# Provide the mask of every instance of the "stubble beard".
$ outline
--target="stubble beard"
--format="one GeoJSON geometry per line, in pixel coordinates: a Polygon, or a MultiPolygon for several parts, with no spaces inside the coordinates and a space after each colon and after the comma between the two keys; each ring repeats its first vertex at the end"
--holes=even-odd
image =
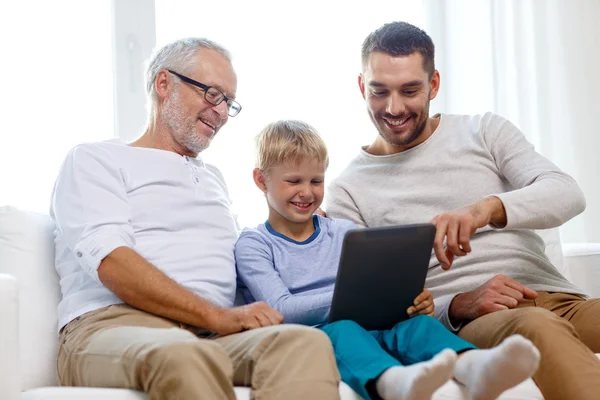
{"type": "MultiPolygon", "coordinates": [[[[387,136],[385,130],[386,129],[379,129],[379,133],[383,140],[389,144],[393,146],[402,147],[408,146],[419,138],[423,132],[427,124],[429,114],[429,110],[430,102],[428,101],[422,113],[425,117],[422,121],[418,123],[408,137],[404,138],[396,138],[392,136],[387,136]]],[[[417,116],[413,113],[410,118],[414,118],[417,116]]],[[[382,121],[385,128],[386,123],[382,121]]]]}
{"type": "Polygon", "coordinates": [[[173,91],[170,97],[166,99],[161,111],[161,119],[166,122],[172,133],[173,138],[178,144],[191,153],[198,154],[205,150],[209,147],[211,140],[205,136],[198,133],[196,129],[196,118],[185,114],[184,108],[181,100],[178,91],[173,91]]]}

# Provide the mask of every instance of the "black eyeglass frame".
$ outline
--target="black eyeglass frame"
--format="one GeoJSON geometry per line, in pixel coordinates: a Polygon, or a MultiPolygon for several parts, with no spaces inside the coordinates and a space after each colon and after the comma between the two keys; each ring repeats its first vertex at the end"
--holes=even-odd
{"type": "Polygon", "coordinates": [[[207,102],[215,106],[221,104],[224,100],[227,105],[228,114],[230,117],[234,117],[238,115],[242,108],[242,106],[236,101],[225,96],[218,88],[211,86],[206,85],[174,71],[167,69],[168,72],[178,77],[183,81],[199,88],[204,91],[204,97],[207,102]],[[207,92],[211,89],[218,91],[222,96],[220,100],[216,102],[210,100],[207,96],[207,92]],[[233,107],[236,105],[237,109],[233,107]]]}

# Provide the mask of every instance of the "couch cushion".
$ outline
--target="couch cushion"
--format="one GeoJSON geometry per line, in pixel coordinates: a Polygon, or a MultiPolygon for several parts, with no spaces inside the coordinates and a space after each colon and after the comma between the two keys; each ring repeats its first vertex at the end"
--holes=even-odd
{"type": "MultiPolygon", "coordinates": [[[[88,400],[148,400],[147,394],[131,390],[117,389],[95,388],[53,387],[32,390],[22,393],[21,400],[79,400],[83,399],[88,400]]],[[[362,399],[351,390],[343,381],[340,385],[340,394],[341,400],[359,400],[362,399]]],[[[241,387],[236,387],[235,392],[237,400],[250,400],[250,392],[249,388],[241,387]]]]}
{"type": "MultiPolygon", "coordinates": [[[[22,393],[21,400],[79,400],[81,399],[92,400],[96,399],[101,400],[105,399],[114,400],[146,400],[147,396],[142,393],[130,390],[117,389],[91,388],[67,388],[50,387],[46,388],[36,389],[22,393]]],[[[535,385],[530,379],[521,384],[503,393],[497,400],[543,400],[543,397],[535,385]]],[[[463,387],[458,385],[453,381],[449,381],[437,391],[435,393],[431,400],[461,400],[468,399],[463,387]]],[[[341,400],[360,400],[361,398],[347,386],[343,381],[340,385],[340,396],[341,400]]],[[[235,390],[237,400],[246,400],[250,399],[250,392],[249,388],[236,387],[235,390]]]]}
{"type": "MultiPolygon", "coordinates": [[[[496,400],[545,400],[538,388],[532,380],[528,379],[520,384],[502,393],[496,400]]],[[[455,381],[449,381],[434,393],[432,400],[463,400],[468,399],[468,395],[463,386],[455,383],[455,381]]]]}
{"type": "Polygon", "coordinates": [[[53,224],[49,216],[20,211],[13,207],[0,207],[0,272],[12,275],[17,278],[19,294],[19,348],[22,382],[22,388],[26,389],[56,384],[57,318],[57,308],[60,297],[58,277],[55,271],[54,262],[53,224]]]}

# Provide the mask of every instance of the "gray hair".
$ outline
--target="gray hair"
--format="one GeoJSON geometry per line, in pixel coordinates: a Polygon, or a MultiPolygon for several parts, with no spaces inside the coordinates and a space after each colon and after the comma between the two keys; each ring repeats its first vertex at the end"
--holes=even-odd
{"type": "Polygon", "coordinates": [[[229,51],[219,44],[206,38],[185,38],[170,43],[154,51],[148,62],[146,70],[146,85],[150,123],[155,122],[158,100],[157,94],[155,88],[155,82],[157,74],[164,69],[170,69],[185,75],[190,74],[194,68],[195,57],[200,49],[210,49],[219,53],[231,62],[231,55],[229,51]]]}

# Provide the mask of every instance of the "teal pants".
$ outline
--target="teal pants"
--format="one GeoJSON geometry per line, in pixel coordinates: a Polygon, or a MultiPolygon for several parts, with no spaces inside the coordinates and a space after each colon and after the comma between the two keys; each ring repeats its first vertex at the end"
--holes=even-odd
{"type": "Polygon", "coordinates": [[[329,337],[332,343],[338,368],[343,381],[365,399],[378,399],[374,384],[376,379],[388,368],[396,366],[410,365],[432,359],[437,353],[449,348],[458,353],[467,350],[476,348],[475,346],[457,336],[445,328],[439,321],[429,316],[418,316],[396,324],[392,329],[380,331],[367,331],[354,322],[345,320],[325,325],[321,328],[329,337]]]}

